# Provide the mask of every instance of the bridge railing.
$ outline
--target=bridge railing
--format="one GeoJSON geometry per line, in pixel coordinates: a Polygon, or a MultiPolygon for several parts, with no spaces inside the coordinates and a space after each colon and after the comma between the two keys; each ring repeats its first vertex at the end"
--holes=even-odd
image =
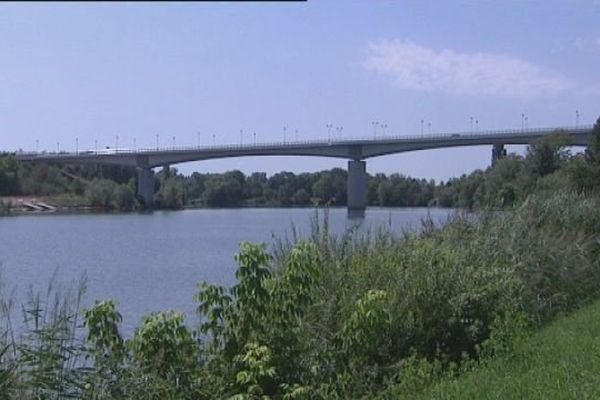
{"type": "Polygon", "coordinates": [[[592,125],[572,127],[556,127],[507,130],[503,129],[479,131],[445,132],[441,133],[417,135],[389,135],[335,139],[324,140],[320,139],[285,141],[262,142],[215,145],[149,147],[132,149],[114,148],[116,149],[87,150],[72,152],[18,152],[17,154],[31,157],[42,156],[59,157],[111,155],[144,154],[168,151],[173,152],[185,152],[202,150],[209,151],[222,151],[263,149],[270,148],[283,148],[311,146],[326,146],[380,142],[399,141],[413,141],[418,140],[429,141],[445,139],[484,138],[497,135],[516,136],[528,136],[562,130],[572,133],[584,133],[592,129],[592,125]]]}

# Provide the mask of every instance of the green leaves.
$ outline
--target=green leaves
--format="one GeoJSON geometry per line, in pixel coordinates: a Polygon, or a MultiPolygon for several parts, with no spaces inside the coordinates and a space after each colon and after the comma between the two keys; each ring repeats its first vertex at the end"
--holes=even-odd
{"type": "Polygon", "coordinates": [[[93,345],[92,352],[95,355],[97,364],[107,362],[113,366],[121,359],[123,350],[123,340],[119,332],[118,326],[122,319],[121,314],[117,312],[115,302],[111,300],[106,301],[97,301],[94,306],[87,310],[84,310],[84,324],[88,329],[87,342],[93,345]]]}
{"type": "Polygon", "coordinates": [[[236,259],[240,265],[236,273],[238,283],[228,290],[205,283],[201,285],[196,298],[200,303],[197,311],[206,319],[200,325],[201,332],[212,334],[213,347],[207,350],[212,352],[209,361],[222,365],[222,370],[228,370],[228,365],[233,365],[231,380],[237,383],[231,390],[237,390],[239,396],[261,396],[272,392],[277,386],[276,379],[283,379],[281,383],[290,383],[286,379],[299,373],[298,368],[302,360],[299,356],[306,345],[298,335],[299,322],[314,302],[320,285],[320,263],[315,244],[301,243],[293,248],[287,262],[277,274],[272,274],[270,268],[272,257],[265,250],[265,245],[243,243],[236,259]]]}
{"type": "Polygon", "coordinates": [[[382,290],[369,290],[365,295],[356,302],[355,309],[346,321],[345,320],[341,330],[338,334],[338,339],[341,343],[343,353],[347,356],[350,361],[357,361],[368,362],[381,361],[389,357],[390,343],[391,345],[390,334],[391,323],[390,302],[388,294],[382,290]]]}
{"type": "Polygon", "coordinates": [[[164,377],[172,375],[177,375],[180,371],[192,366],[197,360],[197,348],[191,333],[184,323],[184,318],[182,313],[172,311],[151,314],[145,318],[141,328],[137,329],[132,340],[127,344],[133,353],[133,358],[143,369],[164,377]]]}

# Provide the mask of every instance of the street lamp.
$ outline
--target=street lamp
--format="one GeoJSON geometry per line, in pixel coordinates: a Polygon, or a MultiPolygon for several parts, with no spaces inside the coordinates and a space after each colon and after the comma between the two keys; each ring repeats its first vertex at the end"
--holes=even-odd
{"type": "Polygon", "coordinates": [[[256,132],[253,132],[253,137],[254,145],[256,145],[256,132]]]}
{"type": "Polygon", "coordinates": [[[136,139],[134,136],[133,141],[133,147],[134,151],[137,151],[136,139]]]}
{"type": "Polygon", "coordinates": [[[525,125],[525,115],[526,114],[522,113],[522,122],[521,120],[522,124],[521,129],[523,132],[525,125]]]}
{"type": "Polygon", "coordinates": [[[60,142],[57,142],[57,153],[61,152],[60,151],[60,142]]]}
{"type": "Polygon", "coordinates": [[[424,120],[422,119],[420,120],[421,128],[421,136],[423,136],[423,128],[424,120]]]}
{"type": "Polygon", "coordinates": [[[96,138],[95,143],[95,152],[99,151],[98,150],[98,142],[96,138]]]}
{"type": "Polygon", "coordinates": [[[243,145],[243,129],[240,129],[240,145],[243,145]]]}
{"type": "Polygon", "coordinates": [[[478,131],[478,120],[475,120],[475,130],[478,131]]]}
{"type": "Polygon", "coordinates": [[[36,139],[36,153],[39,152],[39,140],[36,139]]]}
{"type": "Polygon", "coordinates": [[[525,121],[525,129],[528,129],[528,116],[525,116],[524,123],[525,121]]]}
{"type": "Polygon", "coordinates": [[[381,124],[382,129],[383,133],[383,136],[387,135],[386,134],[387,124],[381,124]]]}
{"type": "Polygon", "coordinates": [[[333,126],[332,124],[326,124],[326,125],[328,132],[328,141],[332,140],[331,139],[331,130],[333,126]]]}
{"type": "Polygon", "coordinates": [[[576,110],[576,122],[575,127],[578,128],[580,114],[578,110],[576,110]]]}
{"type": "Polygon", "coordinates": [[[297,143],[298,139],[298,129],[295,129],[295,140],[297,143]]]}
{"type": "Polygon", "coordinates": [[[174,150],[175,147],[175,138],[176,140],[175,136],[172,136],[172,146],[174,150]]]}
{"type": "Polygon", "coordinates": [[[116,151],[118,151],[119,145],[119,137],[120,136],[116,135],[116,151]]]}
{"type": "Polygon", "coordinates": [[[373,130],[374,138],[375,140],[377,133],[377,127],[379,124],[379,122],[377,121],[372,121],[373,130]]]}
{"type": "Polygon", "coordinates": [[[156,149],[158,152],[159,148],[159,135],[157,132],[156,137],[156,149]]]}
{"type": "Polygon", "coordinates": [[[473,133],[473,123],[474,121],[473,116],[470,116],[470,133],[473,133]]]}
{"type": "Polygon", "coordinates": [[[78,154],[78,137],[76,137],[76,154],[78,154]]]}
{"type": "Polygon", "coordinates": [[[197,139],[198,147],[200,147],[200,141],[201,143],[200,136],[200,132],[197,132],[197,139]]]}
{"type": "Polygon", "coordinates": [[[215,146],[216,142],[216,135],[214,134],[212,134],[213,142],[213,146],[215,146]]]}
{"type": "Polygon", "coordinates": [[[283,142],[285,145],[286,141],[286,128],[284,125],[283,130],[283,142]]]}
{"type": "Polygon", "coordinates": [[[428,122],[428,134],[431,134],[431,122],[428,122]]]}
{"type": "Polygon", "coordinates": [[[340,139],[342,138],[342,135],[343,127],[337,127],[336,130],[340,139]]]}

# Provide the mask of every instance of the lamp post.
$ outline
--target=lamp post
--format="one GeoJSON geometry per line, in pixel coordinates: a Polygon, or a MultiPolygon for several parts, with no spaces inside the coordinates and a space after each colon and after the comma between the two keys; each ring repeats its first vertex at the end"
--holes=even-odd
{"type": "Polygon", "coordinates": [[[116,146],[115,151],[119,152],[118,151],[119,145],[119,137],[120,136],[116,135],[116,146]]]}
{"type": "Polygon", "coordinates": [[[172,146],[174,150],[175,147],[176,140],[175,136],[172,136],[172,146]]]}
{"type": "Polygon", "coordinates": [[[295,141],[298,142],[298,129],[295,129],[295,141]]]}
{"type": "Polygon", "coordinates": [[[36,153],[39,152],[39,141],[40,140],[36,139],[36,153]]]}
{"type": "Polygon", "coordinates": [[[340,139],[342,138],[342,135],[343,127],[337,127],[336,130],[340,139]]]}
{"type": "Polygon", "coordinates": [[[475,120],[475,129],[477,133],[478,130],[478,120],[475,120]]]}
{"type": "Polygon", "coordinates": [[[424,124],[424,120],[422,118],[420,121],[421,127],[420,132],[421,130],[421,136],[423,136],[424,132],[423,128],[424,124]]]}
{"type": "Polygon", "coordinates": [[[201,141],[200,138],[200,132],[197,132],[197,144],[199,148],[200,146],[201,141]]]}
{"type": "Polygon", "coordinates": [[[575,126],[577,130],[578,127],[580,114],[578,110],[575,111],[576,115],[576,122],[575,126]]]}
{"type": "Polygon", "coordinates": [[[382,132],[383,132],[383,136],[386,136],[386,130],[388,126],[386,125],[388,124],[381,124],[382,132]]]}
{"type": "Polygon", "coordinates": [[[521,129],[523,132],[525,125],[525,115],[523,112],[521,116],[522,117],[521,124],[521,129]]]}
{"type": "Polygon", "coordinates": [[[379,122],[377,121],[372,121],[373,131],[374,139],[376,139],[377,131],[377,127],[379,124],[379,122]]]}
{"type": "Polygon", "coordinates": [[[217,145],[216,144],[216,135],[214,134],[212,135],[213,141],[213,146],[217,145]]]}
{"type": "Polygon", "coordinates": [[[60,151],[60,142],[57,142],[57,153],[61,152],[60,151]]]}
{"type": "Polygon", "coordinates": [[[156,149],[158,152],[159,148],[159,135],[157,132],[156,137],[156,149]]]}
{"type": "Polygon", "coordinates": [[[285,145],[286,141],[286,131],[287,129],[284,125],[283,130],[283,142],[285,145]]]}
{"type": "Polygon", "coordinates": [[[240,129],[240,145],[243,145],[243,129],[240,129]]]}
{"type": "Polygon", "coordinates": [[[76,137],[76,155],[78,155],[78,137],[76,137]]]}
{"type": "Polygon", "coordinates": [[[253,140],[255,146],[256,144],[256,132],[253,132],[253,140]]]}
{"type": "Polygon", "coordinates": [[[95,152],[99,151],[98,150],[98,142],[96,138],[95,140],[95,152]]]}
{"type": "Polygon", "coordinates": [[[136,139],[134,136],[133,141],[133,147],[134,151],[137,151],[136,139]]]}
{"type": "Polygon", "coordinates": [[[428,122],[428,133],[430,136],[431,132],[431,122],[428,122]]]}
{"type": "Polygon", "coordinates": [[[470,116],[470,133],[473,133],[473,123],[474,121],[473,116],[470,116]]]}
{"type": "Polygon", "coordinates": [[[331,139],[331,130],[333,126],[332,124],[326,124],[326,125],[328,132],[328,141],[332,140],[331,139]]]}

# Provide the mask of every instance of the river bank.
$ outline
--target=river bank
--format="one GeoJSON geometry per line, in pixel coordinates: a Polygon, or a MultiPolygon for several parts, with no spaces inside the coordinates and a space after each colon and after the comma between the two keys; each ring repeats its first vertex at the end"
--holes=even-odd
{"type": "Polygon", "coordinates": [[[61,195],[59,196],[8,196],[0,197],[0,215],[22,215],[49,214],[56,213],[60,214],[69,213],[79,213],[86,212],[103,211],[103,208],[92,206],[85,204],[83,197],[71,195],[61,195]]]}

